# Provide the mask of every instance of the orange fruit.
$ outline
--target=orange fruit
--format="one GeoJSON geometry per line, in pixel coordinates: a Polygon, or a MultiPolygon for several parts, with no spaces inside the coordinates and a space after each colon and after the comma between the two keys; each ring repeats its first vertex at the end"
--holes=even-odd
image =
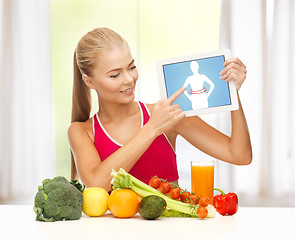
{"type": "Polygon", "coordinates": [[[107,203],[108,201],[109,196],[108,192],[104,189],[99,187],[89,187],[83,191],[83,198],[82,209],[85,214],[92,217],[97,217],[105,214],[108,209],[107,203]]]}
{"type": "Polygon", "coordinates": [[[138,205],[140,201],[140,200],[137,194],[133,191],[129,189],[124,189],[116,190],[117,189],[113,190],[108,199],[108,207],[110,212],[115,216],[121,218],[126,218],[130,217],[134,215],[138,212],[138,205]]]}

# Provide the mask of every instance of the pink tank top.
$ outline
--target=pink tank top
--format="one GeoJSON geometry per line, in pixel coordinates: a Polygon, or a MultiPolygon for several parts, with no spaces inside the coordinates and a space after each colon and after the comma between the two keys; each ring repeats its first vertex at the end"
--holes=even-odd
{"type": "MultiPolygon", "coordinates": [[[[133,176],[148,184],[151,177],[156,176],[163,179],[167,179],[169,181],[173,181],[178,180],[178,173],[177,168],[176,155],[170,143],[164,134],[161,134],[155,139],[149,147],[144,153],[138,160],[129,172],[133,176]]],[[[103,161],[114,152],[119,149],[122,145],[111,138],[106,131],[100,121],[98,114],[94,114],[93,119],[94,143],[102,161],[103,161]]],[[[140,102],[138,102],[139,107],[141,112],[141,127],[148,122],[150,116],[148,110],[144,104],[140,102]]]]}

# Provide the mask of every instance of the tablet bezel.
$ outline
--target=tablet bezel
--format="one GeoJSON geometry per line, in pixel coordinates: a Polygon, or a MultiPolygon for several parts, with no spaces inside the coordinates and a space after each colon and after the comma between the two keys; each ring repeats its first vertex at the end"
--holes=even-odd
{"type": "MultiPolygon", "coordinates": [[[[163,66],[165,65],[191,61],[196,60],[200,60],[206,58],[211,58],[219,56],[223,56],[226,61],[230,56],[230,49],[218,50],[220,51],[209,52],[198,54],[184,56],[172,58],[164,59],[156,61],[156,65],[159,84],[161,98],[167,99],[169,97],[167,93],[166,83],[164,74],[164,70],[163,66]]],[[[226,111],[230,111],[237,110],[239,107],[237,94],[237,90],[235,84],[233,80],[229,80],[228,84],[231,103],[232,104],[226,105],[197,109],[190,110],[184,111],[187,117],[189,116],[193,116],[197,115],[214,113],[226,111]]]]}

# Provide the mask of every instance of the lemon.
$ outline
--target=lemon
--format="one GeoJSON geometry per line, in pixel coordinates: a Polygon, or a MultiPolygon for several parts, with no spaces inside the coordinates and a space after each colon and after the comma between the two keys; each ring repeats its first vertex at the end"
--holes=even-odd
{"type": "Polygon", "coordinates": [[[83,191],[83,200],[82,209],[84,213],[85,214],[91,217],[96,217],[104,215],[108,209],[108,200],[109,196],[108,192],[104,189],[99,187],[89,187],[83,191]]]}

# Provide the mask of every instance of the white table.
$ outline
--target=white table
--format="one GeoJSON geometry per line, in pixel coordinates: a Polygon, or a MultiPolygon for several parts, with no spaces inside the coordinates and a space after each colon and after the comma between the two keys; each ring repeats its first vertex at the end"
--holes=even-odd
{"type": "Polygon", "coordinates": [[[156,220],[145,220],[138,215],[127,219],[121,219],[113,217],[109,212],[101,217],[93,218],[83,215],[79,220],[71,221],[61,221],[49,223],[35,221],[35,214],[31,205],[0,205],[0,236],[6,239],[36,239],[63,240],[68,239],[73,240],[112,239],[123,240],[135,239],[139,240],[146,239],[182,239],[198,239],[202,240],[209,239],[233,239],[237,240],[244,239],[288,239],[283,236],[288,236],[289,239],[295,239],[294,233],[295,227],[295,208],[240,208],[234,216],[222,216],[218,214],[216,218],[203,220],[187,218],[160,218],[156,220]]]}

